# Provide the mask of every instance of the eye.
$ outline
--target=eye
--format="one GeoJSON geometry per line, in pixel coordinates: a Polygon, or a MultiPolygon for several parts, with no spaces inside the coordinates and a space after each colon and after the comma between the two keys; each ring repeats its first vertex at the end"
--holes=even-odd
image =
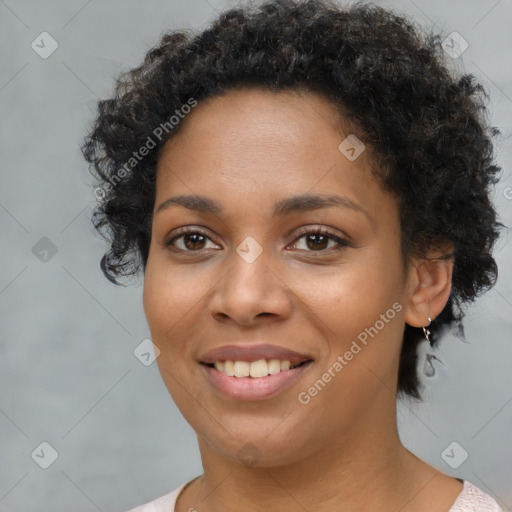
{"type": "Polygon", "coordinates": [[[165,241],[165,247],[173,247],[179,250],[187,252],[198,252],[204,249],[208,239],[211,240],[206,233],[196,228],[189,227],[179,228],[178,233],[177,233],[169,239],[165,241]],[[181,247],[174,246],[176,241],[179,241],[178,246],[181,245],[181,247]]]}
{"type": "Polygon", "coordinates": [[[300,250],[305,250],[308,252],[331,252],[327,249],[341,250],[350,245],[347,240],[338,236],[334,233],[325,228],[308,229],[303,231],[291,247],[297,248],[297,240],[303,239],[305,248],[300,250]],[[332,242],[331,246],[328,245],[332,242]]]}
{"type": "MultiPolygon", "coordinates": [[[[310,252],[330,252],[330,249],[337,250],[341,250],[350,245],[348,241],[325,228],[310,229],[306,228],[299,236],[291,247],[310,252]],[[297,241],[303,239],[304,243],[305,249],[298,247],[297,241]]],[[[165,246],[174,248],[180,251],[189,252],[199,252],[207,248],[208,241],[212,242],[215,248],[219,248],[204,231],[191,227],[182,227],[172,237],[165,241],[165,246]]]]}

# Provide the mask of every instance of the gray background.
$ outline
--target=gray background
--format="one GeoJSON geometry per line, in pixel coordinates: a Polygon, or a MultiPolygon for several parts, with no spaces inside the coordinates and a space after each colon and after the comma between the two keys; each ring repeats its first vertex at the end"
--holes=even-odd
{"type": "MultiPolygon", "coordinates": [[[[107,246],[94,234],[89,219],[93,202],[90,176],[78,148],[94,115],[96,100],[109,96],[115,75],[139,63],[165,30],[181,27],[201,28],[231,2],[219,0],[153,0],[144,2],[113,0],[0,0],[0,54],[1,164],[0,219],[2,236],[0,275],[0,388],[0,511],[122,511],[164,494],[202,472],[195,435],[177,410],[160,379],[156,364],[145,367],[132,351],[149,335],[141,304],[141,279],[129,287],[115,287],[102,276],[98,262],[107,246]],[[48,31],[60,46],[48,59],[42,59],[30,46],[42,31],[48,31]],[[57,450],[58,458],[47,470],[38,466],[51,452],[30,456],[44,440],[57,450]],[[41,262],[32,249],[45,236],[58,250],[41,262]]],[[[437,353],[444,363],[433,378],[427,379],[424,404],[400,403],[399,422],[402,440],[414,453],[446,472],[469,480],[498,499],[505,511],[512,508],[512,384],[510,371],[512,314],[511,243],[507,231],[495,251],[501,274],[496,287],[480,299],[467,315],[466,326],[468,344],[448,335],[437,353]],[[454,440],[456,459],[466,450],[469,458],[453,470],[441,455],[454,440]]],[[[509,1],[455,1],[396,0],[378,3],[394,7],[446,35],[457,30],[470,45],[462,57],[453,61],[456,69],[474,72],[491,94],[490,116],[503,133],[496,152],[504,173],[494,197],[503,222],[510,226],[512,215],[510,123],[512,117],[511,32],[512,6],[509,1]]]]}

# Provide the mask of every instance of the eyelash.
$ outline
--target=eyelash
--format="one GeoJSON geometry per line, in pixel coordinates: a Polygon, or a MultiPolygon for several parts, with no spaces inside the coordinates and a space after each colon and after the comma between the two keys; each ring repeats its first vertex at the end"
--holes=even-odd
{"type": "MultiPolygon", "coordinates": [[[[338,236],[326,228],[318,228],[314,229],[306,228],[299,232],[292,244],[294,245],[297,241],[307,235],[323,235],[339,244],[338,247],[328,249],[312,250],[307,250],[308,253],[320,253],[320,255],[333,251],[339,251],[351,245],[347,240],[338,236]]],[[[207,238],[211,239],[207,234],[207,233],[199,229],[191,227],[184,227],[179,229],[177,233],[164,242],[166,247],[172,247],[172,244],[178,239],[186,235],[193,234],[198,234],[207,238]]],[[[203,249],[195,250],[174,249],[178,251],[193,253],[200,253],[203,249]]]]}

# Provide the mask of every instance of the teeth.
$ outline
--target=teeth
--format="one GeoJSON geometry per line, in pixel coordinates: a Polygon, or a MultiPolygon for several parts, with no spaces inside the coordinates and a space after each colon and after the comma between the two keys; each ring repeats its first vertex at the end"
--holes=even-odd
{"type": "Polygon", "coordinates": [[[234,376],[237,377],[248,377],[250,374],[250,368],[252,363],[250,363],[246,361],[235,361],[234,364],[234,376]]]}
{"type": "Polygon", "coordinates": [[[276,374],[280,372],[281,370],[281,364],[280,360],[276,359],[271,359],[268,364],[268,373],[272,375],[272,374],[276,374]]]}
{"type": "Polygon", "coordinates": [[[271,359],[269,360],[261,359],[253,362],[241,361],[233,361],[229,360],[223,361],[218,361],[214,363],[214,368],[228,376],[258,378],[276,374],[281,371],[285,371],[293,368],[299,365],[293,365],[287,360],[271,359]]]}
{"type": "Polygon", "coordinates": [[[266,361],[267,360],[262,359],[262,360],[255,361],[250,363],[250,376],[254,378],[256,378],[263,377],[268,375],[268,365],[266,361]]]}
{"type": "Polygon", "coordinates": [[[228,376],[233,376],[235,375],[234,370],[234,365],[233,361],[229,361],[229,360],[224,362],[224,367],[223,372],[228,376]]]}

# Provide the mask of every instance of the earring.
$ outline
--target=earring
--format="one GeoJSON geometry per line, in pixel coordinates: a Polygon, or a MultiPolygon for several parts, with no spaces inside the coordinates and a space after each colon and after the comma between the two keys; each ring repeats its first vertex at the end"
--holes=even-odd
{"type": "MultiPolygon", "coordinates": [[[[441,362],[433,353],[427,353],[426,358],[423,369],[423,373],[428,377],[434,377],[436,372],[433,362],[434,359],[441,362]]],[[[430,337],[431,331],[427,328],[431,326],[432,321],[430,317],[427,318],[429,322],[427,326],[423,327],[422,328],[426,339],[429,345],[432,350],[432,341],[430,337]]]]}
{"type": "Polygon", "coordinates": [[[428,317],[428,321],[429,321],[428,325],[426,327],[422,327],[425,337],[431,348],[432,346],[432,342],[430,338],[430,334],[431,334],[430,330],[428,330],[428,328],[431,324],[432,321],[430,317],[428,317]]]}

